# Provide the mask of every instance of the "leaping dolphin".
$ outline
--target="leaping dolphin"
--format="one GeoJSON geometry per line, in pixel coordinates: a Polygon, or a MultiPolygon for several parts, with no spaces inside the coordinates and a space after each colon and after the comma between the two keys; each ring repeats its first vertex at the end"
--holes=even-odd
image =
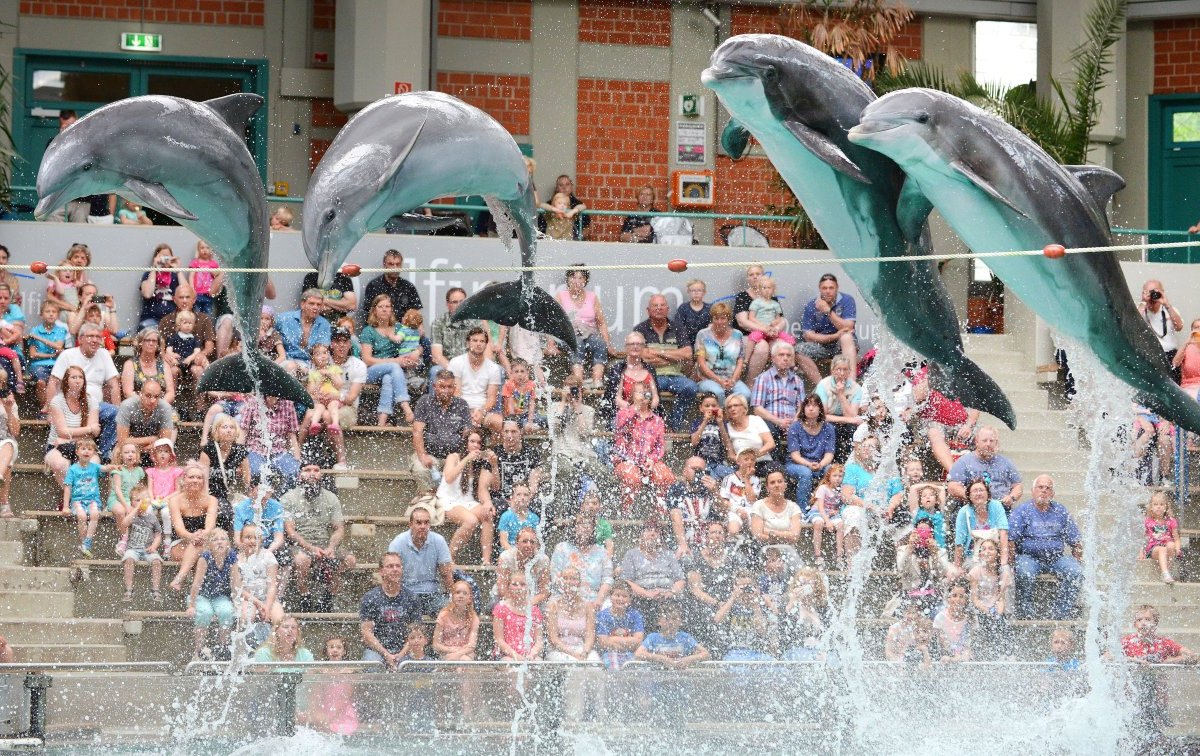
{"type": "MultiPolygon", "coordinates": [[[[956,97],[932,90],[912,89],[890,93],[864,109],[860,122],[850,133],[851,141],[895,159],[966,244],[977,252],[1040,249],[1052,242],[1075,248],[1112,245],[1105,204],[1125,182],[1114,172],[1093,166],[1063,167],[1012,125],[956,97]]],[[[1115,256],[1105,252],[1072,255],[1056,260],[1042,256],[990,257],[987,265],[1028,305],[1054,329],[1087,345],[1113,375],[1135,388],[1140,402],[1194,432],[1200,431],[1200,406],[1171,380],[1167,361],[1157,339],[1137,311],[1115,256]]]]}
{"type": "MultiPolygon", "coordinates": [[[[42,219],[76,197],[116,192],[157,210],[181,223],[211,246],[226,267],[265,267],[268,263],[268,212],[261,176],[242,138],[248,118],[262,106],[263,97],[244,92],[201,103],[179,98],[155,95],[130,98],[102,106],[79,120],[52,140],[40,165],[37,182],[40,199],[34,215],[42,219]]],[[[256,387],[262,392],[307,405],[312,401],[297,380],[252,348],[253,364],[248,366],[243,355],[232,355],[212,364],[201,378],[199,390],[253,391],[256,387]]],[[[244,344],[252,345],[257,332],[266,282],[266,273],[232,273],[228,280],[244,344]]]]}
{"type": "MultiPolygon", "coordinates": [[[[383,98],[360,111],[339,132],[312,175],[304,204],[302,228],[306,254],[317,269],[320,285],[329,285],[342,262],[365,234],[383,227],[392,216],[404,215],[410,225],[421,221],[407,213],[430,200],[445,196],[482,195],[515,223],[524,267],[536,265],[536,229],[532,185],[520,151],[512,136],[488,114],[449,95],[435,92],[417,92],[383,98]]],[[[532,272],[524,272],[518,282],[494,284],[473,295],[458,308],[454,319],[479,318],[547,333],[575,348],[574,330],[562,308],[548,293],[534,284],[532,272]]]]}
{"type": "MultiPolygon", "coordinates": [[[[928,201],[907,188],[902,171],[891,161],[849,143],[846,134],[875,95],[855,74],[827,55],[793,39],[776,35],[750,34],[729,38],[712,55],[710,67],[702,73],[702,82],[715,92],[735,119],[722,137],[728,151],[739,156],[748,144],[747,130],[757,139],[836,256],[844,258],[927,254],[931,248],[927,227],[928,201]]],[[[941,366],[948,383],[944,392],[1015,427],[1015,412],[995,381],[964,355],[956,313],[933,262],[923,260],[899,263],[842,263],[871,307],[901,341],[941,366]]]]}

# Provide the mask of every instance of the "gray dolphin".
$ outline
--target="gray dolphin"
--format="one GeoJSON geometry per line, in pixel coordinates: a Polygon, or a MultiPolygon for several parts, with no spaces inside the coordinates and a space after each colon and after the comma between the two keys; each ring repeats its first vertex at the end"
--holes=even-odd
{"type": "MultiPolygon", "coordinates": [[[[1023,134],[1002,120],[958,98],[934,90],[914,89],[892,92],[866,108],[849,139],[894,159],[958,234],[976,252],[1030,250],[1055,242],[1071,248],[1112,245],[1105,204],[1125,183],[1117,174],[1099,167],[1063,167],[1023,134]]],[[[988,258],[987,264],[1018,296],[1052,327],[1088,346],[1112,374],[1137,389],[1140,402],[1193,431],[1200,431],[1200,406],[1171,380],[1167,361],[1156,338],[1136,309],[1114,253],[1088,253],[1050,260],[1042,255],[988,258]]]]}
{"type": "MultiPolygon", "coordinates": [[[[40,165],[37,182],[40,199],[34,214],[43,218],[76,197],[112,192],[136,200],[175,219],[205,241],[228,267],[265,267],[268,262],[268,213],[261,176],[241,137],[248,119],[264,101],[256,94],[236,94],[201,103],[169,96],[135,97],[108,104],[83,117],[51,142],[40,165]]],[[[275,364],[257,355],[249,367],[242,355],[232,355],[214,363],[201,379],[200,390],[248,390],[257,385],[263,392],[305,404],[312,403],[304,387],[275,364]],[[226,387],[232,380],[243,388],[226,387]]],[[[243,345],[251,345],[257,331],[266,282],[266,273],[236,273],[229,276],[233,304],[243,336],[243,345]]]]}
{"type": "MultiPolygon", "coordinates": [[[[326,286],[362,236],[383,227],[393,216],[402,215],[409,226],[422,222],[409,212],[438,196],[482,195],[515,223],[523,267],[536,265],[535,210],[532,187],[520,150],[510,134],[488,114],[451,96],[436,92],[418,92],[383,98],[360,111],[341,129],[312,175],[304,203],[302,227],[305,251],[326,286]]],[[[495,284],[480,291],[460,305],[454,319],[478,318],[523,327],[559,338],[574,348],[574,331],[560,304],[533,283],[532,272],[525,272],[517,282],[495,284]]]]}
{"type": "MultiPolygon", "coordinates": [[[[827,55],[793,39],[775,35],[738,35],[727,40],[712,55],[710,67],[702,73],[703,84],[714,90],[736,120],[722,137],[731,154],[740,155],[748,143],[746,128],[758,140],[836,256],[843,258],[927,254],[931,248],[926,222],[929,209],[926,199],[907,190],[902,172],[893,162],[849,143],[846,134],[876,95],[850,70],[827,55]]],[[[964,355],[957,316],[934,264],[928,260],[899,263],[843,263],[870,306],[901,341],[941,366],[947,379],[946,393],[1015,427],[1013,408],[995,381],[964,355]]]]}

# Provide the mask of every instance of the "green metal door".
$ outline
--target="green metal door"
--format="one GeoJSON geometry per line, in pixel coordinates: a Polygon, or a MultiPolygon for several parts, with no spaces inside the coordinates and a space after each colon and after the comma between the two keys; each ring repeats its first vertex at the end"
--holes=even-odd
{"type": "MultiPolygon", "coordinates": [[[[132,56],[106,54],[72,55],[49,51],[17,50],[14,55],[13,139],[19,158],[13,165],[13,201],[20,217],[29,217],[28,212],[36,202],[35,184],[38,167],[48,144],[58,132],[60,110],[73,109],[81,117],[105,104],[128,97],[152,94],[170,95],[196,100],[205,100],[238,92],[253,92],[267,96],[267,66],[265,61],[132,56]]],[[[264,108],[250,121],[245,138],[265,180],[266,170],[267,115],[264,108]]]]}
{"type": "MultiPolygon", "coordinates": [[[[1164,95],[1152,97],[1150,102],[1149,155],[1149,224],[1151,228],[1184,230],[1200,221],[1200,97],[1193,95],[1164,95]]],[[[1200,252],[1192,248],[1150,251],[1149,260],[1156,262],[1200,262],[1200,252]]],[[[1183,236],[1150,238],[1151,243],[1183,241],[1183,236]]]]}

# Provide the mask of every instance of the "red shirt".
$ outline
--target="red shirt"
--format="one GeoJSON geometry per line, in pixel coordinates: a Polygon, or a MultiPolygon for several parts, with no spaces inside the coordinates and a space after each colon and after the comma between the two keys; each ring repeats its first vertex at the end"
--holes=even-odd
{"type": "Polygon", "coordinates": [[[1153,661],[1160,661],[1170,658],[1180,656],[1183,652],[1182,647],[1174,641],[1165,637],[1155,636],[1144,638],[1134,633],[1121,638],[1121,644],[1124,654],[1131,658],[1146,658],[1153,661]]]}
{"type": "MultiPolygon", "coordinates": [[[[948,427],[956,427],[968,421],[968,414],[966,409],[959,401],[949,398],[930,385],[927,398],[923,405],[918,410],[919,416],[924,419],[932,421],[948,427]]],[[[928,369],[927,367],[913,373],[910,380],[915,384],[928,379],[928,369]]]]}

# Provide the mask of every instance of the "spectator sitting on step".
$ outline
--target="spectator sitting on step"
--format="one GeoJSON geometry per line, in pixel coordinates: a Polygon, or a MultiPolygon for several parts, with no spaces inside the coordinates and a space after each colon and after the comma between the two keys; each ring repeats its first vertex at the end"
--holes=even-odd
{"type": "MultiPolygon", "coordinates": [[[[501,432],[501,445],[494,450],[487,450],[484,455],[493,472],[491,479],[491,498],[498,512],[503,512],[509,505],[516,485],[524,483],[528,489],[526,504],[538,493],[544,474],[542,453],[531,445],[526,445],[518,421],[505,420],[501,432]]],[[[511,531],[511,539],[515,541],[515,531],[511,531]]]]}
{"type": "Polygon", "coordinates": [[[467,352],[450,360],[446,368],[455,378],[455,395],[463,399],[470,409],[472,425],[498,434],[502,424],[502,417],[495,410],[502,381],[502,372],[498,364],[488,357],[489,336],[485,328],[476,326],[467,335],[467,352]]]}
{"type": "Polygon", "coordinates": [[[485,455],[480,432],[470,431],[459,448],[447,456],[441,481],[435,495],[447,521],[453,522],[458,526],[450,542],[450,557],[455,561],[462,549],[479,529],[483,565],[488,566],[492,564],[495,523],[495,512],[490,493],[494,471],[485,455]]]}
{"type": "MultiPolygon", "coordinates": [[[[225,528],[232,528],[236,517],[233,512],[233,505],[238,501],[230,490],[243,490],[250,485],[251,476],[248,449],[243,443],[238,443],[239,427],[236,420],[222,412],[213,420],[211,436],[200,450],[199,462],[209,471],[209,492],[218,499],[220,510],[218,525],[225,528]]],[[[233,528],[235,534],[240,532],[240,528],[233,528]]]]}
{"type": "MultiPolygon", "coordinates": [[[[802,398],[795,421],[787,428],[787,441],[788,461],[785,468],[787,473],[795,482],[796,500],[803,507],[807,507],[816,482],[821,479],[834,459],[836,444],[836,432],[831,424],[826,423],[824,405],[818,396],[812,394],[802,398]]],[[[763,373],[759,380],[769,375],[769,371],[763,373]]]]}
{"type": "Polygon", "coordinates": [[[133,355],[125,361],[121,374],[121,383],[122,395],[126,400],[138,394],[147,380],[156,380],[163,389],[162,398],[170,405],[174,406],[175,390],[174,376],[163,358],[164,343],[161,335],[157,328],[143,328],[135,335],[133,341],[133,355]]]}
{"type": "Polygon", "coordinates": [[[887,509],[883,513],[883,518],[896,533],[910,524],[918,506],[917,491],[925,481],[923,465],[918,458],[910,458],[900,463],[902,474],[888,483],[890,496],[887,509]]]}
{"type": "Polygon", "coordinates": [[[402,275],[404,260],[403,254],[399,250],[389,249],[383,253],[382,266],[386,271],[367,283],[362,302],[372,309],[379,296],[383,295],[387,296],[395,312],[404,313],[411,309],[419,311],[423,309],[423,304],[416,286],[402,275]]]}
{"type": "MultiPolygon", "coordinates": [[[[212,318],[208,315],[195,309],[197,296],[194,289],[189,284],[181,284],[174,294],[175,310],[161,318],[157,325],[164,342],[164,350],[179,330],[178,321],[181,313],[190,312],[195,318],[195,325],[192,332],[196,343],[200,346],[201,353],[193,361],[202,371],[216,356],[216,333],[212,318]]],[[[177,366],[177,360],[170,355],[163,355],[168,365],[177,366]]]]}
{"type": "Polygon", "coordinates": [[[378,570],[380,583],[366,592],[360,602],[359,614],[361,635],[364,648],[363,661],[381,661],[390,670],[396,669],[406,643],[410,627],[420,623],[422,614],[419,600],[403,583],[403,561],[397,553],[385,553],[381,558],[378,570]]]}
{"type": "Polygon", "coordinates": [[[786,557],[794,564],[798,562],[797,550],[801,536],[804,517],[799,506],[793,501],[786,498],[787,479],[783,470],[775,468],[768,473],[765,480],[766,495],[750,506],[750,530],[757,545],[761,548],[772,546],[783,549],[786,557]]]}
{"type": "Polygon", "coordinates": [[[541,658],[544,644],[544,621],[540,607],[532,603],[526,575],[522,573],[511,573],[509,577],[509,583],[505,597],[493,607],[493,634],[496,648],[495,652],[498,659],[508,661],[532,661],[541,658]]]}
{"type": "Polygon", "coordinates": [[[726,397],[725,404],[726,430],[730,443],[730,460],[736,462],[737,456],[744,450],[753,450],[756,455],[756,461],[760,475],[766,474],[767,464],[771,462],[776,443],[769,427],[762,418],[750,414],[748,400],[740,394],[734,393],[726,397]]]}
{"type": "Polygon", "coordinates": [[[965,482],[982,478],[987,481],[992,495],[1009,511],[1019,502],[1023,491],[1020,473],[1010,460],[999,453],[999,432],[993,426],[982,426],[975,434],[974,451],[962,456],[951,468],[948,477],[948,493],[951,498],[966,500],[965,482]]]}
{"type": "MultiPolygon", "coordinates": [[[[179,570],[169,586],[175,591],[182,591],[185,579],[205,547],[212,532],[217,529],[216,522],[219,508],[217,500],[207,492],[206,471],[196,460],[189,460],[184,467],[178,491],[167,498],[166,502],[171,524],[170,532],[172,540],[168,540],[169,557],[179,562],[179,570]]],[[[148,471],[152,484],[154,476],[148,471]]]]}
{"type": "Polygon", "coordinates": [[[416,596],[421,616],[435,616],[449,600],[449,593],[454,581],[453,566],[448,545],[443,536],[431,531],[432,512],[423,505],[415,505],[408,510],[409,529],[396,536],[388,545],[388,552],[398,554],[403,562],[403,585],[416,596]]]}
{"type": "Polygon", "coordinates": [[[701,393],[698,397],[698,418],[693,423],[690,439],[692,454],[705,460],[707,473],[721,481],[734,470],[729,459],[730,447],[721,406],[713,393],[701,393]]]}
{"type": "Polygon", "coordinates": [[[67,470],[62,487],[62,510],[68,512],[76,518],[81,543],[79,549],[85,558],[91,559],[93,539],[97,528],[100,511],[100,479],[103,473],[101,466],[94,460],[96,445],[91,439],[85,438],[77,442],[75,448],[77,459],[67,470]]]}
{"type": "Polygon", "coordinates": [[[126,548],[127,529],[124,523],[125,516],[132,507],[131,491],[134,487],[147,482],[144,470],[141,464],[141,456],[136,446],[131,443],[125,443],[120,448],[120,464],[114,466],[110,474],[109,494],[105,509],[111,512],[118,529],[119,539],[115,550],[119,557],[126,548]]]}
{"type": "Polygon", "coordinates": [[[612,459],[614,463],[614,472],[622,487],[623,500],[622,505],[626,514],[633,511],[635,498],[648,486],[652,488],[656,496],[663,496],[675,477],[663,460],[665,453],[665,430],[662,418],[653,411],[651,404],[653,395],[650,390],[643,388],[633,394],[633,403],[618,412],[615,423],[612,459]]]}
{"type": "Polygon", "coordinates": [[[719,496],[725,503],[726,522],[730,535],[735,535],[741,532],[749,532],[751,520],[749,507],[758,500],[762,481],[756,474],[756,452],[748,447],[736,455],[737,468],[722,480],[719,496]]]}
{"type": "Polygon", "coordinates": [[[498,526],[500,546],[502,551],[506,551],[515,545],[520,531],[526,528],[532,528],[536,530],[540,522],[539,516],[528,509],[531,498],[531,488],[526,482],[516,482],[512,486],[508,509],[500,517],[498,526]]]}
{"type": "Polygon", "coordinates": [[[322,288],[318,286],[318,275],[316,271],[311,271],[305,275],[301,285],[302,292],[317,291],[321,297],[320,314],[332,324],[336,323],[340,319],[348,315],[352,316],[358,306],[358,300],[353,285],[353,279],[339,270],[334,275],[334,283],[328,288],[322,288]]]}
{"type": "Polygon", "coordinates": [[[234,596],[239,628],[246,628],[258,621],[274,623],[281,619],[284,613],[279,597],[279,566],[274,554],[262,546],[259,528],[252,523],[246,525],[239,531],[238,568],[241,581],[241,591],[234,596]]]}
{"type": "Polygon", "coordinates": [[[825,410],[825,420],[833,425],[836,435],[835,460],[844,463],[853,444],[853,435],[858,426],[866,420],[859,412],[864,400],[863,387],[852,377],[853,365],[845,354],[834,355],[831,361],[831,374],[823,379],[815,386],[813,393],[821,399],[825,410]]]}
{"type": "MultiPolygon", "coordinates": [[[[366,366],[366,382],[381,386],[376,410],[378,426],[389,426],[396,407],[400,406],[406,423],[411,424],[413,420],[407,376],[421,365],[420,335],[396,323],[396,312],[388,295],[380,293],[371,303],[366,326],[359,335],[362,359],[366,366]]],[[[334,338],[340,338],[341,331],[335,331],[334,338]]],[[[415,312],[416,317],[420,319],[420,312],[415,312]]]]}
{"type": "Polygon", "coordinates": [[[710,325],[698,331],[693,339],[697,377],[702,378],[697,385],[698,391],[711,393],[722,403],[728,392],[737,393],[747,398],[751,397],[751,391],[742,380],[744,374],[743,337],[741,332],[731,327],[732,311],[727,303],[719,302],[712,306],[710,325]]]}
{"type": "Polygon", "coordinates": [[[1168,584],[1176,582],[1169,570],[1171,560],[1181,555],[1182,547],[1178,524],[1173,514],[1168,496],[1164,491],[1158,491],[1151,495],[1144,521],[1146,542],[1141,555],[1143,559],[1150,558],[1156,560],[1160,569],[1163,582],[1168,584]]]}
{"type": "Polygon", "coordinates": [[[686,577],[680,562],[673,552],[664,548],[661,528],[651,520],[643,526],[638,545],[626,551],[620,566],[622,579],[627,582],[634,596],[634,603],[644,615],[656,615],[660,607],[667,602],[677,602],[682,596],[686,587],[686,577]]]}
{"type": "Polygon", "coordinates": [[[743,569],[736,574],[730,594],[713,615],[713,623],[725,631],[729,648],[724,657],[724,661],[769,661],[775,658],[765,651],[769,646],[768,600],[759,589],[753,570],[743,569]]]}
{"type": "Polygon", "coordinates": [[[497,562],[496,576],[492,591],[492,603],[504,598],[509,576],[514,573],[529,574],[534,579],[530,586],[533,597],[532,602],[536,605],[541,605],[550,595],[550,559],[541,548],[536,530],[526,526],[518,532],[514,546],[502,552],[497,562]]]}
{"type": "Polygon", "coordinates": [[[530,364],[523,359],[515,358],[510,361],[511,375],[503,384],[501,391],[505,421],[513,420],[519,422],[523,433],[536,433],[546,428],[546,417],[538,412],[539,398],[539,389],[530,376],[530,364]]]}
{"type": "MultiPolygon", "coordinates": [[[[21,430],[20,420],[15,396],[10,392],[4,394],[0,401],[0,519],[13,517],[9,498],[13,469],[18,456],[18,440],[21,430]]],[[[0,376],[1,383],[4,376],[0,376]]]]}
{"type": "Polygon", "coordinates": [[[617,670],[633,659],[634,653],[645,638],[644,619],[640,612],[632,606],[632,593],[627,582],[621,581],[613,586],[611,597],[611,606],[598,612],[596,618],[596,643],[606,667],[610,670],[617,670]]]}
{"type": "Polygon", "coordinates": [[[559,400],[548,407],[548,420],[550,440],[550,452],[557,460],[547,459],[543,465],[544,470],[557,470],[557,478],[554,482],[555,490],[565,491],[565,495],[556,499],[557,506],[554,511],[543,511],[542,515],[553,516],[571,511],[569,507],[558,502],[574,502],[583,490],[587,481],[606,491],[615,490],[611,470],[601,462],[592,443],[596,430],[596,414],[594,409],[583,402],[582,379],[576,375],[568,375],[559,394],[559,400]]]}
{"type": "MultiPolygon", "coordinates": [[[[684,374],[694,370],[693,344],[680,341],[678,329],[669,320],[669,311],[666,297],[660,294],[650,296],[647,308],[647,319],[636,325],[633,330],[643,336],[646,345],[642,357],[646,364],[654,369],[655,382],[659,393],[666,391],[674,394],[673,404],[666,421],[671,431],[682,431],[685,427],[685,421],[693,408],[698,385],[684,374]]],[[[730,374],[723,377],[735,377],[736,370],[730,370],[730,374]]],[[[735,380],[729,391],[733,390],[739,381],[735,380]]],[[[748,390],[743,383],[742,388],[748,396],[748,390]]]]}
{"type": "Polygon", "coordinates": [[[90,435],[99,434],[98,444],[101,462],[108,459],[116,442],[116,417],[120,394],[118,374],[110,354],[102,348],[102,333],[100,327],[86,322],[80,329],[79,346],[63,351],[55,361],[46,393],[51,399],[62,390],[64,376],[70,366],[80,368],[85,378],[89,406],[98,408],[99,427],[96,431],[88,430],[90,435]]]}
{"type": "Polygon", "coordinates": [[[583,598],[599,610],[605,606],[613,584],[613,565],[611,557],[605,547],[596,543],[596,519],[590,516],[580,515],[574,519],[569,537],[556,546],[551,557],[551,569],[552,585],[557,585],[557,578],[569,565],[578,568],[582,577],[581,591],[583,598]]]}
{"type": "Polygon", "coordinates": [[[322,486],[323,474],[319,462],[305,458],[300,469],[300,485],[284,494],[281,500],[286,513],[285,533],[294,546],[291,559],[296,590],[302,604],[308,610],[332,611],[332,602],[340,592],[343,573],[356,565],[355,557],[341,545],[345,535],[345,527],[341,504],[337,496],[322,486]],[[328,592],[328,603],[310,596],[311,576],[314,572],[320,575],[319,580],[325,584],[328,592]]]}
{"type": "Polygon", "coordinates": [[[421,492],[434,490],[436,482],[441,480],[441,470],[447,456],[460,447],[465,434],[471,427],[471,411],[465,400],[455,395],[455,377],[451,372],[445,371],[434,378],[432,391],[419,399],[414,410],[412,472],[417,476],[421,492]]]}
{"type": "Polygon", "coordinates": [[[1082,569],[1078,560],[1082,558],[1082,544],[1079,530],[1074,520],[1064,506],[1054,500],[1054,481],[1050,475],[1040,475],[1033,483],[1033,498],[1014,509],[1009,519],[1009,537],[1016,551],[1016,578],[1018,619],[1031,619],[1033,614],[1033,589],[1036,576],[1043,573],[1053,573],[1058,581],[1057,594],[1052,606],[1051,615],[1054,620],[1067,619],[1076,612],[1076,597],[1083,581],[1082,569]],[[1069,545],[1072,553],[1065,552],[1069,545]]]}
{"type": "Polygon", "coordinates": [[[667,511],[675,540],[675,556],[682,561],[690,552],[692,547],[700,547],[704,540],[704,532],[709,524],[714,523],[724,525],[727,514],[723,508],[717,505],[719,481],[707,473],[706,461],[696,455],[685,460],[681,477],[674,482],[668,490],[666,498],[667,511]]]}
{"type": "MultiPolygon", "coordinates": [[[[154,248],[150,270],[143,273],[140,284],[141,306],[138,328],[158,327],[161,319],[175,310],[174,293],[180,285],[180,275],[178,271],[178,261],[169,244],[161,243],[154,248]]],[[[79,308],[77,288],[86,281],[82,273],[75,273],[73,278],[65,280],[62,274],[69,271],[60,271],[51,279],[47,295],[48,299],[55,294],[56,282],[60,291],[68,285],[75,290],[70,293],[69,301],[55,297],[56,302],[67,312],[76,312],[79,308]]],[[[83,252],[88,253],[87,246],[83,245],[83,252]]],[[[64,260],[64,264],[76,264],[64,260]]]]}
{"type": "Polygon", "coordinates": [[[471,331],[484,326],[484,320],[470,319],[457,322],[452,320],[454,313],[466,298],[466,291],[460,287],[451,287],[447,292],[445,297],[446,311],[435,319],[431,328],[431,357],[432,363],[429,374],[430,382],[434,382],[440,372],[448,368],[451,359],[466,354],[468,336],[471,331]]]}
{"type": "Polygon", "coordinates": [[[332,327],[328,320],[320,315],[323,299],[320,289],[311,288],[304,291],[301,296],[299,309],[277,314],[275,324],[279,332],[288,359],[284,369],[307,372],[310,367],[310,349],[317,344],[330,344],[332,327]]]}
{"type": "Polygon", "coordinates": [[[225,530],[213,529],[205,540],[206,550],[199,554],[192,582],[186,615],[193,619],[195,650],[194,659],[199,660],[210,625],[215,618],[218,625],[218,648],[213,657],[219,660],[228,660],[231,656],[229,647],[231,630],[234,624],[235,613],[232,597],[241,593],[241,586],[237,553],[231,549],[229,534],[225,530]]]}
{"type": "Polygon", "coordinates": [[[708,649],[689,634],[682,631],[683,613],[679,603],[665,604],[660,610],[657,618],[659,631],[648,634],[635,653],[635,658],[641,661],[654,662],[675,670],[683,669],[711,658],[708,649]]]}
{"type": "Polygon", "coordinates": [[[465,581],[460,580],[455,582],[451,590],[451,602],[438,613],[435,624],[432,641],[433,649],[440,659],[448,661],[475,661],[480,619],[474,605],[471,585],[465,581]]]}
{"type": "Polygon", "coordinates": [[[1125,657],[1132,660],[1139,668],[1133,680],[1137,713],[1135,725],[1149,732],[1156,732],[1170,725],[1169,704],[1165,679],[1155,670],[1146,668],[1151,664],[1179,664],[1194,665],[1200,662],[1200,656],[1173,640],[1158,634],[1157,630],[1160,620],[1160,613],[1153,605],[1144,604],[1135,608],[1133,619],[1134,632],[1121,638],[1121,647],[1125,657]]]}
{"type": "Polygon", "coordinates": [[[787,451],[789,430],[799,419],[798,414],[805,396],[804,380],[795,369],[795,347],[782,341],[771,345],[772,366],[756,378],[751,399],[755,414],[767,423],[776,442],[775,458],[778,462],[790,459],[787,451]]]}
{"type": "Polygon", "coordinates": [[[975,550],[979,542],[986,539],[996,541],[999,546],[1001,565],[1009,565],[1010,523],[1011,518],[999,501],[993,498],[988,482],[982,479],[976,479],[967,483],[967,504],[959,508],[956,518],[954,560],[956,566],[968,571],[974,566],[975,550]]]}
{"type": "Polygon", "coordinates": [[[176,313],[175,332],[167,340],[166,360],[171,366],[172,374],[178,384],[196,385],[206,366],[206,360],[203,355],[203,345],[195,335],[196,314],[189,311],[176,313]]]}
{"type": "Polygon", "coordinates": [[[273,396],[261,397],[248,397],[238,417],[238,422],[243,432],[248,454],[251,475],[259,474],[265,464],[283,477],[283,488],[292,486],[299,472],[300,446],[298,435],[299,426],[294,402],[273,396]]]}
{"type": "MultiPolygon", "coordinates": [[[[257,649],[254,655],[255,661],[276,662],[284,661],[305,662],[315,661],[312,652],[304,645],[299,622],[296,617],[286,613],[274,626],[272,631],[266,642],[257,649]]],[[[301,670],[282,668],[280,672],[297,672],[301,670]]]]}
{"type": "MultiPolygon", "coordinates": [[[[27,344],[29,359],[29,370],[36,380],[36,397],[39,408],[46,406],[48,400],[47,387],[55,359],[66,348],[70,338],[66,327],[58,320],[60,311],[56,304],[47,301],[43,303],[40,309],[41,321],[31,329],[27,338],[27,344]]],[[[126,365],[132,367],[138,360],[128,360],[126,365]]],[[[135,343],[135,355],[139,354],[135,343]]]]}
{"type": "MultiPolygon", "coordinates": [[[[840,292],[837,277],[829,272],[820,277],[817,296],[805,306],[802,320],[803,340],[797,348],[811,359],[832,358],[838,355],[845,357],[850,366],[857,365],[856,312],[856,302],[852,296],[840,292]]],[[[765,279],[759,279],[760,288],[765,279]]]]}
{"type": "Polygon", "coordinates": [[[238,498],[236,489],[231,490],[231,495],[238,499],[233,509],[233,532],[240,534],[245,527],[252,524],[260,528],[259,533],[264,549],[272,553],[281,567],[290,567],[290,550],[286,548],[285,525],[286,515],[281,502],[274,497],[275,492],[270,480],[262,481],[259,476],[252,476],[246,493],[238,498]]]}
{"type": "MultiPolygon", "coordinates": [[[[711,325],[711,309],[713,305],[704,301],[707,291],[705,282],[700,279],[692,279],[687,282],[686,287],[688,299],[679,305],[672,319],[684,343],[695,344],[697,333],[711,325]]],[[[729,313],[732,319],[732,307],[729,313]]]]}
{"type": "Polygon", "coordinates": [[[155,379],[146,379],[139,393],[123,401],[118,408],[116,419],[116,439],[118,447],[130,442],[139,449],[142,465],[148,465],[151,461],[151,449],[159,439],[175,440],[177,433],[174,420],[175,413],[171,405],[162,397],[163,387],[155,379]]]}

